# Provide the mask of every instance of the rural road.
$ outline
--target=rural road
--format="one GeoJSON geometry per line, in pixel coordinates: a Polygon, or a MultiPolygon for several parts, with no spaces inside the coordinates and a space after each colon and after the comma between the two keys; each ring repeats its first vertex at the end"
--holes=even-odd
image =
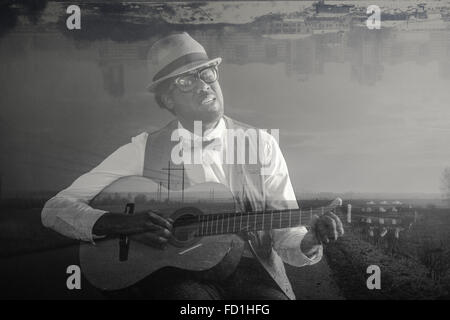
{"type": "MultiPolygon", "coordinates": [[[[64,248],[0,259],[0,285],[1,289],[0,299],[103,299],[103,296],[83,278],[81,285],[81,290],[68,290],[66,286],[66,269],[69,265],[78,264],[78,246],[64,248]]],[[[324,256],[322,261],[315,265],[297,269],[290,266],[286,266],[287,271],[298,299],[343,299],[332,277],[331,271],[324,256]]]]}

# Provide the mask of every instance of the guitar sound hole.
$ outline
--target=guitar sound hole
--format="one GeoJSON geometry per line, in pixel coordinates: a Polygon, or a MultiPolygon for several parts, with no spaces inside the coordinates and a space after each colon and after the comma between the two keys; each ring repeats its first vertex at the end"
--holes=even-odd
{"type": "Polygon", "coordinates": [[[183,242],[188,241],[193,239],[195,231],[196,231],[197,227],[196,220],[197,222],[197,217],[193,215],[189,214],[186,214],[179,217],[174,221],[173,226],[172,234],[178,241],[183,242]]]}

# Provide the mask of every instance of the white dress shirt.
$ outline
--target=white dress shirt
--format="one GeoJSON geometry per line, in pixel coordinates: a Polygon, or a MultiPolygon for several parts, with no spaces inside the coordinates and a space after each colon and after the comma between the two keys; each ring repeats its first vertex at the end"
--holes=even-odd
{"type": "MultiPolygon", "coordinates": [[[[119,148],[94,169],[78,178],[67,188],[63,190],[45,204],[41,215],[43,225],[71,238],[92,242],[97,236],[92,233],[93,226],[96,222],[106,211],[93,208],[89,205],[90,201],[106,187],[118,179],[127,176],[143,176],[144,163],[148,133],[144,132],[132,138],[131,142],[119,148]]],[[[272,209],[298,209],[296,198],[291,184],[286,163],[277,142],[270,134],[263,132],[261,137],[266,147],[263,154],[276,164],[269,167],[274,171],[265,176],[264,189],[266,197],[266,207],[272,209]]],[[[218,148],[206,148],[202,150],[202,166],[185,164],[185,173],[192,183],[213,182],[228,184],[222,165],[223,155],[227,149],[227,140],[225,136],[226,126],[223,118],[216,127],[204,133],[203,138],[192,134],[189,138],[208,140],[219,139],[221,142],[218,148]]],[[[310,265],[318,262],[322,257],[322,247],[313,258],[306,257],[300,249],[300,244],[307,231],[304,226],[282,230],[273,230],[273,246],[284,262],[296,266],[310,265]]],[[[244,255],[249,255],[247,249],[244,255]]],[[[180,122],[178,128],[182,128],[180,122]]]]}

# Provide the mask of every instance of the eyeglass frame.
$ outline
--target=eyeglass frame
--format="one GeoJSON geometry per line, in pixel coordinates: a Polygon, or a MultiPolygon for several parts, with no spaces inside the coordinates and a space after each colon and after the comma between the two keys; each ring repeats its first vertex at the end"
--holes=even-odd
{"type": "Polygon", "coordinates": [[[217,65],[218,64],[205,67],[200,69],[194,70],[195,72],[192,71],[178,76],[174,78],[172,82],[171,81],[170,92],[174,87],[178,88],[181,92],[187,93],[192,91],[193,90],[195,86],[191,89],[186,91],[182,89],[180,85],[178,85],[177,80],[188,75],[194,75],[194,79],[196,80],[200,80],[206,83],[207,84],[211,84],[215,82],[219,79],[219,74],[217,65]],[[215,72],[216,76],[215,80],[211,82],[207,82],[200,77],[200,73],[208,69],[213,69],[215,72]]]}

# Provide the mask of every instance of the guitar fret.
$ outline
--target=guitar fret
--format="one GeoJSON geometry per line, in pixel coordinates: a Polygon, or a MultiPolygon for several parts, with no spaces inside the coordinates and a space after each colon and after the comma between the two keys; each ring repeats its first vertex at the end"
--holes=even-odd
{"type": "Polygon", "coordinates": [[[200,216],[200,223],[201,221],[200,230],[201,230],[200,233],[202,236],[203,234],[204,218],[203,216],[202,216],[200,216]]]}
{"type": "Polygon", "coordinates": [[[250,215],[251,214],[247,213],[247,221],[246,230],[249,230],[249,219],[250,215]]]}
{"type": "Polygon", "coordinates": [[[292,212],[290,208],[289,210],[289,227],[293,226],[292,225],[292,212]]]}
{"type": "Polygon", "coordinates": [[[273,211],[271,211],[270,215],[271,213],[271,220],[270,227],[271,225],[270,229],[274,229],[272,228],[273,226],[273,211]]]}
{"type": "Polygon", "coordinates": [[[201,227],[202,231],[202,237],[205,233],[205,228],[204,230],[205,226],[205,216],[201,216],[200,219],[202,222],[202,229],[201,227]]]}
{"type": "MultiPolygon", "coordinates": [[[[214,219],[210,219],[212,220],[211,223],[211,228],[210,233],[212,236],[213,233],[214,219]]],[[[213,218],[212,215],[211,218],[213,218]]]]}
{"type": "Polygon", "coordinates": [[[227,218],[227,233],[229,233],[229,229],[230,219],[232,218],[228,217],[227,218]]]}
{"type": "Polygon", "coordinates": [[[302,211],[300,207],[299,209],[299,225],[301,225],[302,213],[302,211]]]}
{"type": "Polygon", "coordinates": [[[208,229],[208,224],[209,216],[204,217],[206,218],[206,223],[204,233],[204,235],[207,235],[208,229]]]}
{"type": "Polygon", "coordinates": [[[282,228],[282,213],[280,210],[279,215],[279,219],[280,223],[279,221],[279,227],[282,228]]]}
{"type": "Polygon", "coordinates": [[[255,212],[254,217],[254,229],[256,232],[257,228],[257,215],[255,212]]]}
{"type": "Polygon", "coordinates": [[[262,230],[264,230],[265,229],[264,224],[264,220],[265,212],[263,212],[262,215],[262,230]]]}
{"type": "Polygon", "coordinates": [[[216,235],[218,232],[218,228],[219,222],[218,224],[219,220],[219,217],[220,216],[216,215],[216,227],[215,231],[216,235]]]}
{"type": "Polygon", "coordinates": [[[242,219],[243,215],[241,212],[240,222],[239,233],[242,229],[242,219]]]}
{"type": "Polygon", "coordinates": [[[235,231],[236,219],[236,214],[234,214],[233,221],[233,232],[237,232],[235,231]]]}
{"type": "Polygon", "coordinates": [[[222,219],[221,217],[222,222],[221,227],[221,232],[223,235],[224,231],[223,229],[224,219],[224,214],[222,214],[222,219]]]}

